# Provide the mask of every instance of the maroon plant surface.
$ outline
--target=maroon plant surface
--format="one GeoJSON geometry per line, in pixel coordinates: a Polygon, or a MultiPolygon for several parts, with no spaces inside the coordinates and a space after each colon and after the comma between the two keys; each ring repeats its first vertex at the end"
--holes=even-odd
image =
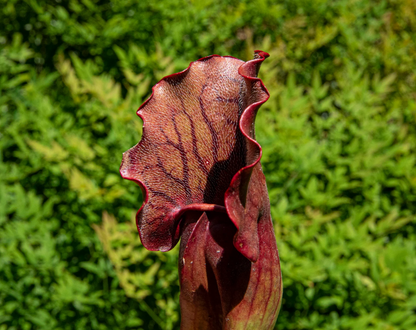
{"type": "Polygon", "coordinates": [[[260,330],[274,328],[281,302],[282,286],[279,258],[270,213],[270,207],[265,180],[260,163],[262,149],[254,137],[254,120],[259,107],[268,99],[269,93],[257,75],[260,65],[269,54],[256,50],[254,59],[247,62],[231,57],[214,55],[192,62],[186,70],[166,77],[153,87],[153,95],[136,111],[143,121],[143,136],[138,144],[124,153],[120,172],[122,177],[137,182],[142,188],[145,200],[137,215],[137,225],[142,243],[147,249],[165,251],[172,249],[181,237],[179,265],[181,293],[181,330],[253,329],[260,330]]]}

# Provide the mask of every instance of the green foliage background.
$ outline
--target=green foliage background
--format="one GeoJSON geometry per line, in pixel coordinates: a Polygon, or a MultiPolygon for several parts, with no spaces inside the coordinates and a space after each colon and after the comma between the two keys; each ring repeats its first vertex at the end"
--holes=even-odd
{"type": "Polygon", "coordinates": [[[131,182],[123,181],[118,173],[122,153],[140,140],[141,122],[134,112],[150,93],[150,87],[163,76],[186,68],[189,62],[212,53],[250,59],[256,47],[272,54],[263,66],[260,75],[271,92],[271,98],[260,110],[256,125],[258,139],[264,150],[262,161],[268,184],[284,280],[284,300],[276,329],[351,329],[416,330],[416,0],[364,0],[216,1],[168,0],[158,1],[122,0],[110,2],[95,0],[0,0],[0,329],[177,329],[179,323],[176,251],[163,254],[146,251],[140,244],[131,218],[142,202],[139,188],[131,182]]]}

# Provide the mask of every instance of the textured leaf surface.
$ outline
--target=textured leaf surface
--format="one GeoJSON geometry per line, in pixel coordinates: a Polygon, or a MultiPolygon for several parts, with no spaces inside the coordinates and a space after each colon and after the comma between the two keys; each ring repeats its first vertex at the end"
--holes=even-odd
{"type": "MultiPolygon", "coordinates": [[[[254,119],[257,109],[268,97],[268,92],[256,75],[261,63],[269,54],[257,51],[257,59],[247,62],[230,57],[210,56],[194,62],[183,72],[163,78],[153,89],[153,94],[139,109],[137,113],[143,120],[143,136],[141,142],[124,154],[120,171],[123,177],[138,182],[142,187],[146,196],[145,201],[137,216],[137,223],[144,246],[151,250],[170,250],[180,238],[178,224],[181,216],[185,210],[224,210],[224,195],[236,173],[249,178],[250,171],[241,171],[246,167],[251,168],[259,160],[261,149],[254,140],[254,119]]],[[[243,205],[247,186],[242,185],[239,189],[243,205]]],[[[258,251],[249,255],[254,261],[257,257],[258,251]]],[[[241,219],[234,217],[237,225],[241,219]]]]}

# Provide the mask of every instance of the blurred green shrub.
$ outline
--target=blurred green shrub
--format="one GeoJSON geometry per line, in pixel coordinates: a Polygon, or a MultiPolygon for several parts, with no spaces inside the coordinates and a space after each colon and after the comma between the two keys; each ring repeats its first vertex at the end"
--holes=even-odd
{"type": "Polygon", "coordinates": [[[179,293],[175,286],[178,281],[178,273],[176,265],[178,252],[176,248],[166,253],[158,252],[152,252],[144,249],[137,237],[137,230],[134,213],[131,222],[127,223],[118,223],[113,216],[103,213],[103,222],[101,226],[93,225],[102,244],[115,270],[121,286],[124,290],[127,296],[138,300],[142,307],[157,324],[163,329],[171,330],[178,321],[179,317],[178,309],[179,293]],[[158,314],[148,306],[144,298],[150,296],[155,299],[159,312],[158,314]],[[161,267],[163,262],[165,267],[161,267]]]}
{"type": "Polygon", "coordinates": [[[415,131],[416,101],[392,95],[396,76],[390,75],[381,79],[378,75],[371,76],[351,63],[343,70],[336,73],[337,88],[330,94],[330,84],[321,82],[319,73],[315,72],[310,86],[305,88],[296,84],[294,75],[290,75],[284,87],[273,79],[275,71],[272,57],[264,63],[265,81],[270,90],[275,92],[259,114],[257,121],[258,137],[264,150],[262,162],[267,177],[284,278],[284,306],[278,320],[278,329],[416,329],[415,305],[416,289],[416,256],[415,235],[416,213],[416,136],[415,131]]]}
{"type": "Polygon", "coordinates": [[[192,1],[180,0],[146,1],[134,0],[105,1],[89,0],[48,0],[40,1],[0,0],[0,28],[2,38],[10,40],[15,32],[21,33],[34,52],[34,65],[40,70],[46,68],[54,71],[56,53],[63,51],[67,53],[74,52],[83,60],[90,59],[102,70],[120,81],[123,76],[119,67],[115,65],[118,60],[118,49],[135,53],[134,70],[152,75],[153,69],[158,66],[159,59],[153,56],[159,45],[166,54],[176,59],[177,66],[186,67],[189,62],[211,53],[230,54],[240,58],[249,58],[253,50],[251,45],[260,43],[266,35],[272,39],[273,47],[279,49],[279,75],[284,78],[290,72],[296,73],[302,83],[309,83],[314,69],[318,69],[325,80],[333,80],[335,74],[348,58],[373,74],[380,73],[387,75],[394,72],[402,77],[404,90],[411,91],[416,88],[416,79],[414,71],[414,54],[416,50],[416,5],[414,0],[346,0],[330,1],[280,0],[255,0],[192,1]]]}
{"type": "Polygon", "coordinates": [[[115,328],[130,329],[151,322],[148,311],[141,309],[142,304],[126,296],[120,285],[116,273],[91,225],[101,222],[101,213],[106,209],[122,218],[130,218],[137,194],[132,187],[126,186],[118,175],[119,151],[126,144],[132,145],[137,141],[140,124],[133,121],[134,113],[128,110],[142,101],[143,87],[135,88],[125,97],[121,96],[120,85],[104,75],[98,78],[92,74],[95,66],[82,63],[73,56],[78,72],[62,56],[57,63],[58,72],[36,74],[35,69],[24,63],[33,54],[17,34],[12,44],[1,49],[0,65],[2,77],[0,107],[0,150],[0,202],[0,329],[100,329],[115,328]]]}
{"type": "Polygon", "coordinates": [[[181,0],[100,2],[95,0],[41,1],[2,0],[0,9],[0,329],[174,329],[178,327],[178,289],[175,253],[159,254],[143,250],[130,219],[142,202],[138,187],[120,178],[118,171],[122,153],[140,140],[141,124],[134,112],[149,94],[151,85],[165,75],[185,68],[191,60],[214,52],[249,59],[255,47],[272,53],[261,69],[261,76],[272,95],[257,115],[257,137],[263,148],[263,165],[268,183],[284,278],[284,302],[276,329],[368,329],[381,330],[416,329],[416,219],[416,97],[416,4],[414,0],[358,1],[258,1],[186,2],[181,0]]]}

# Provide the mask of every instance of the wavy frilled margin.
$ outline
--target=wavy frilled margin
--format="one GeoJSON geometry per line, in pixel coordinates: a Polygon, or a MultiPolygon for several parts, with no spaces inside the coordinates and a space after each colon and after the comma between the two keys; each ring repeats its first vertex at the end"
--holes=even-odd
{"type": "Polygon", "coordinates": [[[253,327],[260,329],[272,329],[280,306],[282,287],[279,259],[270,214],[270,208],[265,179],[260,165],[261,147],[255,140],[254,131],[255,116],[259,108],[269,97],[269,93],[257,75],[261,64],[269,55],[261,51],[256,51],[254,60],[244,62],[234,57],[213,55],[191,63],[186,70],[166,77],[153,87],[151,97],[136,111],[143,121],[143,137],[137,145],[124,153],[120,173],[125,178],[137,182],[142,188],[145,200],[137,215],[137,225],[143,245],[148,249],[166,251],[174,247],[182,235],[180,254],[182,329],[247,329],[253,327]]]}

